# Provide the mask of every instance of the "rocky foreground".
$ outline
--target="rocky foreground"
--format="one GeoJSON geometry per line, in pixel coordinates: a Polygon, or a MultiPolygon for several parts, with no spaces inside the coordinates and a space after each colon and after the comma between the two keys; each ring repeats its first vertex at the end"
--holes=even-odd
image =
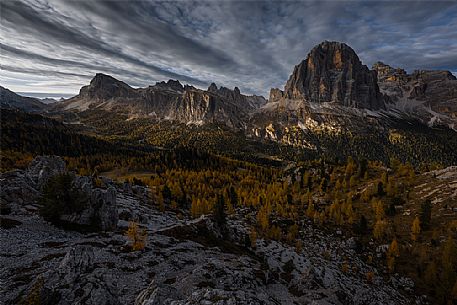
{"type": "Polygon", "coordinates": [[[170,304],[426,304],[425,299],[414,296],[412,281],[397,276],[387,277],[362,261],[355,252],[356,245],[353,239],[344,237],[344,234],[328,235],[305,223],[300,234],[303,246],[299,251],[281,243],[259,239],[252,245],[246,241],[249,234],[251,212],[239,210],[229,218],[223,231],[209,216],[193,220],[171,211],[161,212],[147,199],[147,188],[115,183],[107,179],[97,188],[90,177],[77,177],[74,182],[89,195],[86,209],[77,215],[64,215],[67,222],[82,226],[92,219],[99,223],[100,231],[87,233],[60,229],[43,220],[38,213],[39,206],[37,202],[42,186],[48,178],[65,171],[64,162],[58,157],[40,157],[35,159],[27,170],[5,173],[0,176],[2,207],[0,234],[0,304],[19,304],[25,300],[38,299],[41,304],[135,304],[139,305],[170,304]],[[147,231],[146,247],[139,251],[131,251],[125,232],[130,220],[137,220],[147,231]],[[372,273],[373,279],[366,278],[372,273]]]}

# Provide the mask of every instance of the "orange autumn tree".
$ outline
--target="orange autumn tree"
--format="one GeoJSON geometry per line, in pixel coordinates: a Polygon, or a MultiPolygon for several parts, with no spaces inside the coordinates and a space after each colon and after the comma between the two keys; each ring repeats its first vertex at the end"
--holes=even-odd
{"type": "Polygon", "coordinates": [[[128,229],[126,232],[126,236],[128,237],[131,242],[131,246],[133,251],[143,250],[145,246],[147,237],[147,233],[146,229],[140,229],[137,222],[133,221],[131,221],[130,220],[128,229]]]}
{"type": "Polygon", "coordinates": [[[420,233],[421,229],[420,225],[420,221],[418,217],[416,216],[412,224],[411,231],[411,239],[414,241],[416,241],[420,233]]]}

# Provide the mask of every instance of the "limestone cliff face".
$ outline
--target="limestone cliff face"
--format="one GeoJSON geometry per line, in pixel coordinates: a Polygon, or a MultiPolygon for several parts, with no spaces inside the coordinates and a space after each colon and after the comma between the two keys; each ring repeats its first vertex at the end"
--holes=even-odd
{"type": "Polygon", "coordinates": [[[284,92],[277,88],[273,88],[270,90],[269,101],[271,103],[278,102],[283,98],[284,94],[284,92]]]}
{"type": "Polygon", "coordinates": [[[98,73],[87,86],[82,87],[78,95],[56,106],[60,110],[90,111],[94,109],[99,109],[126,114],[132,117],[147,117],[161,119],[173,120],[183,123],[224,123],[230,127],[243,128],[250,113],[266,102],[263,97],[243,95],[237,87],[232,90],[225,87],[218,88],[213,82],[207,90],[198,89],[192,86],[182,85],[178,80],[170,80],[166,82],[159,82],[152,86],[136,89],[110,76],[98,73]]]}
{"type": "Polygon", "coordinates": [[[377,72],[378,83],[381,82],[387,81],[394,82],[403,82],[407,79],[407,74],[405,70],[400,68],[394,68],[381,62],[377,62],[373,65],[372,69],[377,72]]]}
{"type": "Polygon", "coordinates": [[[402,68],[395,68],[380,62],[373,65],[373,70],[377,71],[380,90],[390,98],[393,106],[399,107],[403,110],[412,111],[421,118],[432,123],[440,123],[450,126],[455,129],[457,125],[457,79],[449,71],[435,70],[417,70],[410,74],[406,73],[402,68]]]}
{"type": "Polygon", "coordinates": [[[172,117],[179,121],[183,122],[198,123],[198,124],[207,123],[223,122],[230,127],[243,127],[250,111],[256,107],[252,100],[253,97],[248,97],[240,94],[238,88],[231,90],[224,87],[218,88],[213,83],[207,91],[192,88],[185,90],[183,94],[176,101],[169,113],[169,117],[172,117]]]}
{"type": "Polygon", "coordinates": [[[293,72],[285,86],[284,95],[285,99],[300,100],[317,103],[332,102],[344,106],[357,108],[378,109],[385,108],[384,99],[378,88],[376,73],[368,69],[367,66],[363,65],[353,49],[343,43],[325,41],[312,49],[305,60],[295,67],[293,72]]]}
{"type": "Polygon", "coordinates": [[[175,107],[172,111],[174,116],[180,120],[187,122],[197,122],[205,120],[211,120],[215,114],[216,107],[216,103],[214,95],[204,92],[200,90],[186,90],[180,99],[176,103],[175,107]]]}

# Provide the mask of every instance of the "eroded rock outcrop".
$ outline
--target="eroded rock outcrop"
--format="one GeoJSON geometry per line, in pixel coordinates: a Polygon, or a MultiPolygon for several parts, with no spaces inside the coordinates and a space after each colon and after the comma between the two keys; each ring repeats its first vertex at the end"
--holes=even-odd
{"type": "Polygon", "coordinates": [[[32,160],[29,166],[25,171],[26,176],[30,179],[33,184],[32,186],[40,190],[47,183],[50,178],[60,174],[62,174],[66,171],[65,164],[64,160],[60,157],[56,156],[38,156],[32,160]]]}
{"type": "Polygon", "coordinates": [[[36,211],[37,209],[36,203],[40,196],[43,187],[51,177],[65,172],[65,163],[62,158],[54,156],[39,156],[32,160],[30,164],[26,170],[16,170],[0,174],[0,183],[1,193],[0,197],[2,214],[16,213],[22,210],[27,210],[36,211]]]}
{"type": "Polygon", "coordinates": [[[279,102],[284,96],[284,92],[281,90],[277,88],[272,88],[270,91],[269,98],[268,102],[271,103],[279,102]]]}
{"type": "Polygon", "coordinates": [[[389,81],[393,81],[398,82],[405,81],[406,79],[407,74],[405,70],[400,68],[394,68],[382,62],[377,62],[373,65],[372,69],[377,72],[377,74],[378,82],[389,81]]]}
{"type": "Polygon", "coordinates": [[[43,283],[40,291],[40,295],[42,300],[41,304],[75,304],[98,305],[114,305],[121,304],[118,299],[116,286],[112,275],[109,270],[95,266],[96,261],[93,247],[79,245],[69,249],[56,269],[47,272],[37,279],[43,283]]]}
{"type": "Polygon", "coordinates": [[[65,214],[61,217],[64,221],[78,225],[95,227],[105,231],[115,230],[119,219],[117,210],[116,197],[117,192],[115,188],[109,185],[106,189],[94,188],[90,177],[76,177],[73,183],[77,188],[82,190],[86,196],[87,201],[85,207],[81,212],[70,214],[65,214]]]}
{"type": "MultiPolygon", "coordinates": [[[[40,207],[39,200],[42,194],[43,188],[50,179],[55,176],[67,173],[64,160],[60,157],[54,156],[39,156],[32,160],[30,164],[26,170],[17,170],[0,174],[1,198],[1,206],[2,214],[11,214],[15,215],[27,212],[37,213],[40,207]]],[[[67,214],[63,210],[61,220],[69,223],[78,225],[89,226],[103,230],[113,230],[117,228],[118,217],[116,201],[116,190],[110,185],[103,189],[94,186],[91,177],[86,177],[74,176],[73,184],[84,196],[85,201],[83,210],[72,214],[67,214]]]]}

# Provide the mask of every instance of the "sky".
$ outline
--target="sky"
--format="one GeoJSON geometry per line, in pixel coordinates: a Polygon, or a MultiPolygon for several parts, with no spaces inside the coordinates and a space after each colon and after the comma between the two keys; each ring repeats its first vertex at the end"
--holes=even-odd
{"type": "Polygon", "coordinates": [[[411,72],[416,69],[446,69],[457,75],[457,1],[297,1],[138,1],[116,0],[105,1],[87,0],[2,0],[0,6],[0,85],[25,95],[65,97],[77,94],[81,86],[87,85],[95,74],[99,72],[111,75],[135,87],[146,87],[158,81],[173,79],[205,89],[211,82],[231,88],[238,86],[243,93],[267,96],[271,87],[283,88],[295,65],[304,59],[313,46],[325,40],[345,42],[355,50],[364,64],[370,67],[376,60],[411,72]]]}

